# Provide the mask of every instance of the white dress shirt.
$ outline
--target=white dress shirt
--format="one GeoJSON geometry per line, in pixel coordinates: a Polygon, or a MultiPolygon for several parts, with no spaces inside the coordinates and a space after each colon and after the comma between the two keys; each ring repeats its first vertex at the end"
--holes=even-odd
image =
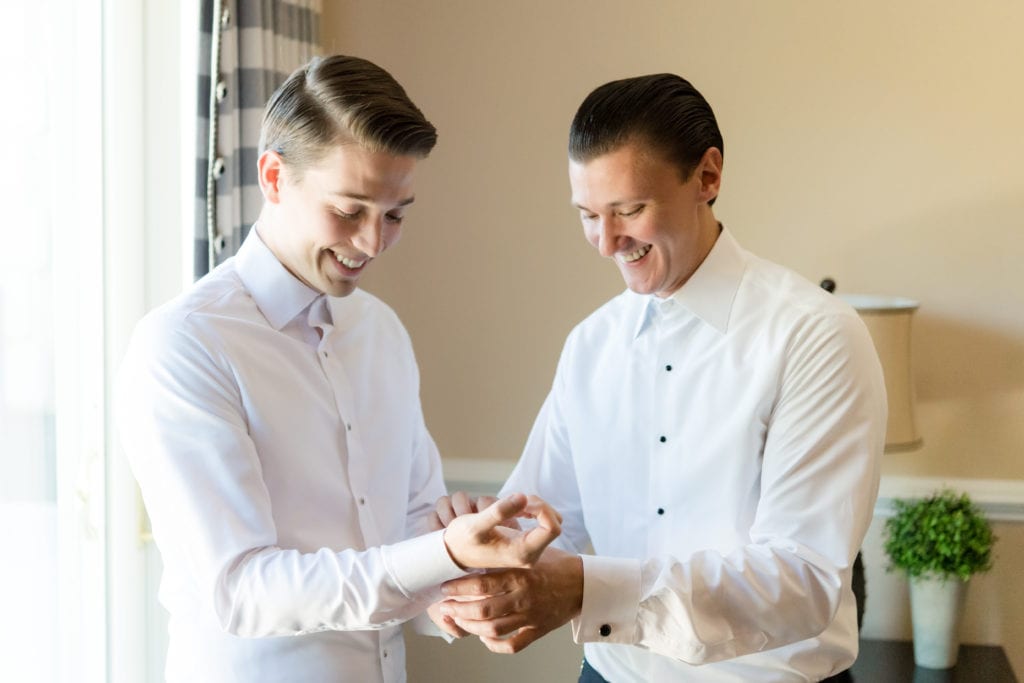
{"type": "Polygon", "coordinates": [[[118,376],[118,418],[123,444],[139,483],[165,567],[159,598],[170,613],[167,680],[187,682],[328,681],[405,681],[403,644],[400,625],[440,597],[437,584],[463,574],[448,555],[440,532],[423,535],[436,498],[445,493],[439,456],[422,418],[418,370],[407,333],[391,309],[360,289],[343,298],[330,298],[305,286],[282,266],[253,230],[236,256],[201,280],[188,292],[145,317],[136,328],[118,376]]]}
{"type": "Polygon", "coordinates": [[[886,420],[886,401],[880,365],[865,326],[847,304],[789,271],[744,251],[724,229],[708,257],[682,288],[666,300],[625,292],[603,306],[573,330],[566,342],[550,394],[540,412],[523,455],[504,489],[538,493],[564,514],[562,547],[584,554],[584,607],[571,628],[592,666],[614,683],[661,681],[814,681],[848,668],[858,652],[855,601],[850,587],[852,564],[870,522],[877,491],[886,420]]]}

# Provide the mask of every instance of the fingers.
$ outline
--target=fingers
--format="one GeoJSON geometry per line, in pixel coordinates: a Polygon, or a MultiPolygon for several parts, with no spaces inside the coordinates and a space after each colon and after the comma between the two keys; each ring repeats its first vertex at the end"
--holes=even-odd
{"type": "Polygon", "coordinates": [[[451,616],[445,615],[441,613],[441,607],[443,603],[439,602],[432,605],[427,609],[428,616],[439,629],[445,633],[455,638],[461,638],[470,634],[457,625],[451,616]]]}
{"type": "Polygon", "coordinates": [[[443,615],[442,615],[435,622],[439,629],[451,636],[455,638],[461,638],[470,635],[470,633],[459,626],[452,617],[443,615]]]}
{"type": "Polygon", "coordinates": [[[513,654],[521,651],[545,633],[536,629],[527,627],[528,628],[521,628],[510,637],[498,638],[493,638],[485,636],[480,636],[480,640],[491,652],[502,654],[513,654]]]}
{"type": "Polygon", "coordinates": [[[506,637],[529,625],[525,615],[515,613],[487,620],[466,620],[456,617],[452,618],[457,627],[469,635],[476,635],[482,639],[487,638],[498,639],[506,637]]]}
{"type": "MultiPolygon", "coordinates": [[[[440,614],[453,618],[458,624],[464,628],[463,622],[472,623],[505,618],[513,614],[518,614],[519,622],[515,624],[514,629],[526,623],[520,603],[522,596],[515,593],[510,594],[501,594],[470,600],[449,599],[443,602],[440,607],[440,614]]],[[[499,635],[502,633],[486,632],[490,635],[499,635]]]]}
{"type": "Polygon", "coordinates": [[[427,519],[428,531],[436,531],[444,529],[446,526],[441,520],[437,512],[435,512],[430,514],[427,519]]]}
{"type": "Polygon", "coordinates": [[[496,501],[481,511],[477,527],[479,531],[486,531],[506,521],[521,515],[528,505],[528,500],[526,496],[517,492],[496,501]]]}
{"type": "Polygon", "coordinates": [[[466,514],[471,514],[478,511],[475,501],[464,491],[458,491],[451,496],[451,503],[456,516],[460,516],[466,514]]]}
{"type": "Polygon", "coordinates": [[[498,570],[482,574],[476,574],[448,581],[441,585],[442,594],[448,597],[487,597],[507,593],[522,587],[523,584],[521,570],[498,570]]]}
{"type": "MultiPolygon", "coordinates": [[[[486,495],[481,495],[476,500],[476,506],[478,511],[485,509],[494,503],[499,499],[497,497],[486,495]]],[[[516,530],[521,530],[520,523],[514,518],[510,518],[501,523],[501,526],[516,530]]]]}
{"type": "Polygon", "coordinates": [[[526,511],[531,516],[537,519],[539,523],[543,523],[542,520],[547,520],[559,527],[562,521],[562,515],[549,504],[537,495],[529,495],[526,511]]]}
{"type": "MultiPolygon", "coordinates": [[[[484,509],[497,501],[496,497],[484,495],[474,499],[461,490],[449,496],[444,496],[438,499],[435,505],[435,512],[428,520],[430,530],[434,531],[446,528],[456,517],[467,514],[472,514],[484,509]]],[[[518,525],[513,520],[510,524],[515,525],[511,528],[518,529],[518,525]]]]}
{"type": "Polygon", "coordinates": [[[531,566],[537,561],[543,551],[561,532],[561,516],[553,507],[537,496],[527,496],[517,493],[497,501],[484,510],[480,522],[486,528],[477,528],[477,532],[486,532],[517,516],[530,516],[536,518],[537,526],[518,538],[516,553],[519,561],[508,566],[531,566]]]}
{"type": "Polygon", "coordinates": [[[526,533],[523,539],[523,553],[528,567],[534,564],[548,545],[561,534],[561,515],[547,503],[538,497],[531,495],[526,509],[537,521],[537,526],[526,533]]]}
{"type": "Polygon", "coordinates": [[[456,516],[456,515],[450,496],[442,496],[435,504],[435,516],[441,528],[446,528],[456,516]]]}

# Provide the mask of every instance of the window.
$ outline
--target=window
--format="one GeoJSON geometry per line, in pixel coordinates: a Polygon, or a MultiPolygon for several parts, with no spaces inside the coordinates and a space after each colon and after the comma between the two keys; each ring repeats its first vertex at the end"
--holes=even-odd
{"type": "Polygon", "coordinates": [[[194,134],[194,105],[180,96],[195,89],[195,32],[179,29],[197,22],[198,2],[167,3],[156,0],[23,0],[0,3],[4,102],[0,112],[6,155],[0,174],[6,200],[0,234],[0,530],[5,545],[0,563],[0,681],[115,683],[162,679],[164,619],[154,595],[159,569],[154,550],[140,535],[143,515],[135,484],[118,449],[109,409],[112,378],[131,329],[143,312],[173,296],[191,277],[191,258],[185,258],[193,235],[181,216],[191,216],[194,134]]]}
{"type": "Polygon", "coordinates": [[[1,173],[7,208],[0,224],[0,458],[0,533],[4,539],[4,560],[0,565],[0,600],[6,615],[0,622],[0,641],[5,645],[0,667],[1,680],[103,680],[105,673],[105,535],[102,223],[101,174],[95,173],[101,139],[101,20],[99,3],[54,0],[46,3],[20,2],[0,5],[0,23],[6,30],[0,45],[0,63],[10,66],[4,80],[5,103],[0,112],[7,156],[1,173]]]}

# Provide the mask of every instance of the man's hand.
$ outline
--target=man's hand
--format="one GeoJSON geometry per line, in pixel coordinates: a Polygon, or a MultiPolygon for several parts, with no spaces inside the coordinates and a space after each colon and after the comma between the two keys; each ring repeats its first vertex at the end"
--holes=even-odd
{"type": "Polygon", "coordinates": [[[477,635],[489,650],[500,653],[514,653],[520,651],[539,638],[579,615],[582,607],[583,589],[583,569],[581,557],[549,548],[533,568],[500,570],[456,579],[442,584],[442,591],[449,599],[434,606],[441,617],[449,617],[454,625],[463,632],[477,635]],[[460,598],[475,597],[479,599],[461,602],[460,598]]]}
{"type": "Polygon", "coordinates": [[[461,638],[469,634],[458,626],[450,616],[441,614],[441,606],[444,602],[438,602],[427,608],[427,613],[429,617],[440,630],[449,635],[455,638],[461,638]]]}
{"type": "Polygon", "coordinates": [[[496,568],[529,567],[537,561],[548,544],[560,534],[561,515],[539,497],[513,494],[493,503],[479,512],[461,515],[452,520],[445,529],[444,540],[452,559],[462,568],[496,568]],[[530,517],[536,520],[537,526],[527,531],[511,529],[502,524],[517,517],[530,517]]]}
{"type": "MultiPolygon", "coordinates": [[[[439,530],[445,528],[458,516],[476,513],[486,508],[498,500],[495,496],[483,495],[472,499],[466,492],[459,491],[449,496],[444,496],[438,499],[435,505],[435,511],[428,520],[429,526],[431,531],[439,530]]],[[[507,524],[514,525],[509,528],[519,528],[518,523],[513,519],[507,521],[507,524]]]]}

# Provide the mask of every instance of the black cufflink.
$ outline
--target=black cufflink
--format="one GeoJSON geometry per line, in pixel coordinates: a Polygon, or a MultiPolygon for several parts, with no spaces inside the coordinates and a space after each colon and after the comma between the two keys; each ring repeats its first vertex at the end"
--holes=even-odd
{"type": "Polygon", "coordinates": [[[604,624],[600,627],[599,632],[602,637],[606,637],[610,635],[611,631],[611,627],[607,624],[604,624]]]}

